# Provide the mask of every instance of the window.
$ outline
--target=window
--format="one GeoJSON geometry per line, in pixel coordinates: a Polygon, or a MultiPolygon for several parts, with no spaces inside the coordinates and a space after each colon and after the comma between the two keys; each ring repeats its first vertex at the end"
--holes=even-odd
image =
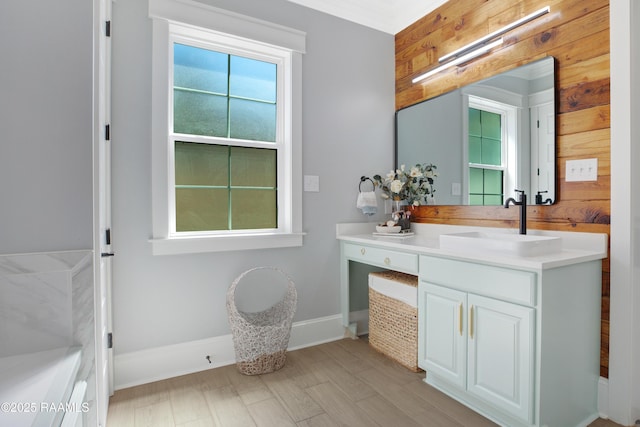
{"type": "Polygon", "coordinates": [[[515,188],[516,176],[515,146],[517,107],[474,96],[469,96],[468,107],[468,142],[467,151],[468,159],[469,205],[503,205],[505,192],[515,188]]]}
{"type": "Polygon", "coordinates": [[[298,246],[302,245],[301,218],[301,162],[300,101],[301,49],[304,45],[304,35],[298,32],[196,3],[178,3],[174,0],[150,0],[150,15],[154,18],[152,167],[153,205],[153,253],[160,254],[298,246]],[[188,22],[174,22],[174,14],[188,22]],[[216,30],[206,27],[215,24],[216,30]],[[193,25],[206,23],[204,27],[193,25]]]}
{"type": "Polygon", "coordinates": [[[278,114],[277,76],[279,64],[174,42],[173,47],[173,103],[169,103],[173,111],[173,131],[169,137],[174,147],[174,170],[175,200],[171,209],[175,212],[175,233],[278,229],[277,206],[283,203],[278,201],[277,156],[283,145],[277,136],[278,114]]]}
{"type": "Polygon", "coordinates": [[[499,114],[474,108],[469,108],[469,134],[468,138],[469,168],[469,201],[471,205],[497,205],[503,203],[504,187],[504,177],[502,121],[502,116],[499,114]]]}

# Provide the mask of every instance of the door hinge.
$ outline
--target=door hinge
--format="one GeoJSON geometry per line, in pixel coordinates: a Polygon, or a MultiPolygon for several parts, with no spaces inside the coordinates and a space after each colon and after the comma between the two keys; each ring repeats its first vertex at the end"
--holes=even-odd
{"type": "Polygon", "coordinates": [[[113,347],[113,338],[112,333],[108,333],[107,336],[107,347],[108,349],[112,349],[113,347]]]}
{"type": "Polygon", "coordinates": [[[540,122],[541,121],[537,120],[537,127],[539,130],[540,126],[540,122]]]}
{"type": "Polygon", "coordinates": [[[109,141],[110,139],[110,125],[108,124],[106,125],[105,126],[105,140],[109,141]]]}
{"type": "Polygon", "coordinates": [[[111,243],[111,231],[110,229],[106,229],[105,232],[105,243],[106,245],[110,245],[111,243]]]}
{"type": "Polygon", "coordinates": [[[111,35],[111,21],[109,20],[107,21],[106,22],[105,29],[105,33],[106,37],[110,37],[111,35]]]}

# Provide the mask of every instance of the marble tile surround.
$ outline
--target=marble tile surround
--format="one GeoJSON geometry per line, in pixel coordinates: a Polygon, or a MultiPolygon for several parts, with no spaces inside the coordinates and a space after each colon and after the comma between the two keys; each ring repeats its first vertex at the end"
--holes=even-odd
{"type": "Polygon", "coordinates": [[[0,255],[0,357],[4,357],[76,345],[93,349],[93,284],[92,251],[65,251],[45,253],[6,255],[0,255]]]}

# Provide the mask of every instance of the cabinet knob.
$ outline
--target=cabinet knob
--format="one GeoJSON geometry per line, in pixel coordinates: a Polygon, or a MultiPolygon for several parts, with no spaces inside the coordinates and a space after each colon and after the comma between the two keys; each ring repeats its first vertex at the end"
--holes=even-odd
{"type": "Polygon", "coordinates": [[[386,257],[385,256],[384,263],[385,265],[389,265],[391,262],[390,258],[386,257]]]}
{"type": "Polygon", "coordinates": [[[365,248],[361,248],[360,251],[363,256],[366,252],[366,249],[365,248]]]}

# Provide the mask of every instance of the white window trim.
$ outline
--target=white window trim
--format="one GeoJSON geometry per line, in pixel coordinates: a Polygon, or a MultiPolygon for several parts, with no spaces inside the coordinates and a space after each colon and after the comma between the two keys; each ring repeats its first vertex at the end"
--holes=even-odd
{"type": "Polygon", "coordinates": [[[188,0],[149,0],[149,15],[153,18],[152,101],[152,219],[153,236],[150,240],[153,255],[159,255],[301,246],[304,234],[302,230],[302,95],[302,55],[305,47],[305,36],[302,32],[208,6],[188,0]],[[247,39],[254,44],[257,39],[261,45],[290,51],[291,76],[285,76],[285,80],[290,81],[285,94],[285,108],[290,109],[290,113],[285,115],[284,131],[287,135],[291,159],[283,170],[288,203],[283,208],[285,225],[278,232],[273,230],[262,232],[253,230],[245,233],[228,233],[215,235],[177,236],[171,233],[172,216],[170,195],[173,191],[172,148],[169,143],[169,125],[171,120],[169,106],[170,94],[169,87],[170,25],[191,26],[195,35],[199,31],[212,31],[240,42],[247,39]]]}

